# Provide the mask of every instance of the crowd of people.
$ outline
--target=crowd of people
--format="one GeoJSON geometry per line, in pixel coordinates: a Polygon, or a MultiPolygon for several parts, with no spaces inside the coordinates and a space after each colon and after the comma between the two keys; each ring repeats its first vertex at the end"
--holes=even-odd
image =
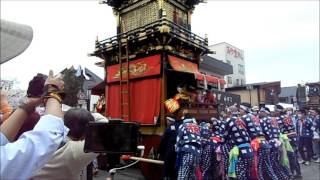
{"type": "Polygon", "coordinates": [[[319,148],[314,152],[312,147],[319,147],[319,131],[320,121],[319,110],[307,109],[299,109],[294,112],[291,108],[285,109],[279,105],[275,105],[274,111],[270,111],[268,107],[252,107],[247,103],[242,103],[239,107],[235,106],[228,107],[226,114],[217,119],[212,117],[210,120],[197,120],[181,110],[173,116],[167,118],[168,127],[165,131],[161,141],[160,150],[161,156],[165,163],[164,172],[164,179],[177,179],[181,180],[190,179],[200,179],[207,180],[220,179],[259,180],[277,180],[298,179],[302,179],[301,165],[309,166],[312,161],[319,163],[319,148]]]}

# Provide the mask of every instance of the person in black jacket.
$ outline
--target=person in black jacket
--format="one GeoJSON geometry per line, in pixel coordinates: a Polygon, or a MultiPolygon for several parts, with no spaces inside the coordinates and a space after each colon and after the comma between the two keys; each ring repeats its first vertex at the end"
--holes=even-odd
{"type": "Polygon", "coordinates": [[[310,165],[310,162],[313,155],[313,146],[312,142],[313,136],[313,132],[315,128],[314,128],[312,120],[306,116],[307,111],[304,109],[300,109],[298,112],[298,119],[296,127],[297,129],[297,133],[299,138],[298,149],[303,160],[301,163],[306,165],[310,165]],[[307,152],[307,157],[305,154],[304,148],[305,148],[307,152]]]}
{"type": "Polygon", "coordinates": [[[173,180],[177,178],[176,160],[175,143],[176,143],[177,131],[182,121],[177,118],[176,120],[175,117],[168,117],[170,116],[166,117],[167,121],[167,127],[162,137],[160,144],[159,151],[160,155],[160,159],[164,160],[164,180],[173,180]]]}

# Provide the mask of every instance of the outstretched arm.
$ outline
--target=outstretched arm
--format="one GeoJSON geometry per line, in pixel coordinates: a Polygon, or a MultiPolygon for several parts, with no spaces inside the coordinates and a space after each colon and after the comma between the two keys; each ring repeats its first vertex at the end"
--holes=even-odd
{"type": "MultiPolygon", "coordinates": [[[[0,132],[11,142],[14,140],[21,127],[28,116],[28,111],[34,109],[34,107],[40,104],[42,100],[40,99],[42,98],[28,98],[26,103],[18,108],[12,115],[8,117],[8,118],[0,127],[0,132]]],[[[1,143],[0,146],[2,143],[1,141],[1,143]]]]}
{"type": "MultiPolygon", "coordinates": [[[[68,130],[64,125],[62,118],[62,115],[60,101],[55,98],[48,96],[46,103],[46,111],[47,115],[41,117],[41,118],[32,131],[24,132],[17,141],[10,144],[4,133],[7,133],[10,138],[15,130],[10,130],[10,128],[16,128],[16,126],[11,124],[10,123],[1,128],[5,131],[0,133],[0,141],[1,139],[0,154],[0,179],[28,179],[38,170],[43,167],[43,166],[51,156],[57,149],[67,134],[68,130]]],[[[18,119],[22,119],[21,115],[25,117],[25,113],[22,109],[17,112],[18,119]]]]}

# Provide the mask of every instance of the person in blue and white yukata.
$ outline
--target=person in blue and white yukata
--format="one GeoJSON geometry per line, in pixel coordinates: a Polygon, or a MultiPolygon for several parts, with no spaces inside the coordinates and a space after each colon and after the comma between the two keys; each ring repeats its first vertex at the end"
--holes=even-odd
{"type": "Polygon", "coordinates": [[[252,165],[253,157],[253,152],[250,145],[250,137],[248,133],[247,127],[245,123],[239,115],[238,108],[234,106],[231,110],[232,116],[225,123],[225,127],[224,134],[226,141],[232,148],[229,154],[229,161],[228,174],[229,178],[233,179],[244,180],[248,180],[250,176],[250,170],[252,165]]]}
{"type": "MultiPolygon", "coordinates": [[[[288,158],[292,177],[296,179],[300,179],[302,178],[300,166],[298,162],[298,152],[297,135],[295,126],[292,118],[291,117],[291,113],[285,113],[284,114],[284,109],[282,106],[278,105],[279,106],[276,106],[278,114],[277,120],[280,125],[280,129],[281,133],[287,136],[293,151],[287,151],[288,158]]],[[[285,111],[289,112],[289,110],[285,111]]]]}
{"type": "Polygon", "coordinates": [[[283,166],[282,165],[280,161],[281,159],[281,151],[280,132],[280,128],[276,117],[274,116],[271,117],[270,114],[271,114],[269,109],[267,108],[261,108],[260,113],[261,117],[262,115],[261,121],[261,125],[264,133],[267,140],[270,145],[270,153],[271,165],[278,179],[283,180],[289,179],[289,175],[287,169],[283,166]]]}
{"type": "Polygon", "coordinates": [[[251,105],[248,103],[242,103],[240,106],[240,115],[242,119],[246,125],[248,132],[249,135],[251,139],[251,146],[254,152],[254,158],[252,166],[250,179],[252,180],[256,180],[256,179],[260,180],[269,179],[275,180],[279,179],[276,176],[276,175],[271,166],[270,157],[270,148],[268,143],[266,140],[261,126],[259,117],[251,113],[250,108],[251,105]]]}
{"type": "Polygon", "coordinates": [[[210,123],[204,121],[200,123],[201,143],[201,154],[200,165],[200,169],[202,173],[202,179],[205,180],[212,180],[214,175],[213,173],[214,171],[213,165],[214,161],[214,147],[212,143],[210,141],[212,140],[210,139],[212,136],[212,129],[210,123]]]}
{"type": "Polygon", "coordinates": [[[212,135],[209,142],[210,146],[214,149],[213,154],[214,157],[211,165],[213,170],[214,175],[213,178],[214,180],[218,179],[222,179],[226,178],[227,171],[228,167],[228,159],[230,148],[227,148],[230,146],[225,146],[224,135],[225,124],[223,119],[221,119],[211,118],[212,124],[212,135]]]}
{"type": "Polygon", "coordinates": [[[177,134],[176,145],[177,160],[178,172],[178,180],[192,180],[196,179],[196,169],[199,165],[200,158],[201,154],[201,145],[200,128],[197,124],[196,120],[187,114],[183,114],[185,115],[182,118],[183,122],[179,127],[177,134]]]}

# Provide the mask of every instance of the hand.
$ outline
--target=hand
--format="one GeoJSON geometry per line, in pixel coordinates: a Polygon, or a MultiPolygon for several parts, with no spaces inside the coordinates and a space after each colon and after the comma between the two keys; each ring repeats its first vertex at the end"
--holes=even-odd
{"type": "Polygon", "coordinates": [[[51,69],[49,72],[49,75],[45,83],[45,85],[54,85],[58,87],[59,89],[57,90],[62,90],[64,89],[64,85],[63,76],[60,74],[54,76],[53,72],[51,69]]]}
{"type": "Polygon", "coordinates": [[[39,98],[29,97],[26,99],[26,105],[30,107],[34,107],[33,108],[42,104],[43,102],[43,98],[39,98]]]}

